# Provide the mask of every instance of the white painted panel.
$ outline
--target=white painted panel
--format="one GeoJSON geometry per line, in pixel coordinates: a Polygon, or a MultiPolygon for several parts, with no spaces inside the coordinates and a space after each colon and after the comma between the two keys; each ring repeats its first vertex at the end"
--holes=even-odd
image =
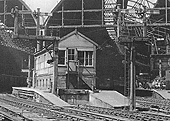
{"type": "Polygon", "coordinates": [[[62,47],[68,48],[66,47],[70,48],[72,47],[81,48],[93,48],[94,45],[80,36],[76,35],[78,36],[75,35],[70,36],[69,38],[67,38],[59,43],[59,47],[64,48],[62,47]]]}

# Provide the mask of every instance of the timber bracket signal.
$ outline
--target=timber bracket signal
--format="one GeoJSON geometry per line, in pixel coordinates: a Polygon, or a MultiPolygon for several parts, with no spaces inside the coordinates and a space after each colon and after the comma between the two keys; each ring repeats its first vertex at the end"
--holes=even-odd
{"type": "Polygon", "coordinates": [[[129,43],[146,43],[150,44],[152,39],[150,38],[152,37],[145,37],[131,36],[120,36],[118,39],[119,43],[123,45],[129,43]]]}
{"type": "Polygon", "coordinates": [[[34,40],[32,41],[36,40],[45,41],[50,41],[59,40],[60,38],[61,37],[51,36],[43,36],[29,35],[14,35],[16,34],[12,35],[12,38],[15,39],[23,39],[34,40]]]}

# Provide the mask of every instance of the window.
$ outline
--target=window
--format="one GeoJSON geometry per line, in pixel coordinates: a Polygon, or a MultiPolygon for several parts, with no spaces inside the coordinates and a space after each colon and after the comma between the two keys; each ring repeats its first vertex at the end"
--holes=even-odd
{"type": "Polygon", "coordinates": [[[84,60],[85,62],[84,57],[84,51],[78,51],[78,58],[80,65],[84,65],[84,60]]]}
{"type": "Polygon", "coordinates": [[[92,65],[92,55],[93,55],[92,51],[87,51],[86,54],[86,58],[84,59],[86,59],[85,63],[86,61],[85,65],[89,65],[87,66],[92,65]]]}
{"type": "Polygon", "coordinates": [[[68,60],[75,60],[74,53],[75,55],[75,49],[68,49],[68,60]]]}
{"type": "Polygon", "coordinates": [[[59,50],[58,57],[58,64],[65,65],[65,50],[59,50]]]}
{"type": "Polygon", "coordinates": [[[93,64],[93,51],[78,51],[78,59],[80,63],[80,65],[87,66],[92,66],[93,64]]]}

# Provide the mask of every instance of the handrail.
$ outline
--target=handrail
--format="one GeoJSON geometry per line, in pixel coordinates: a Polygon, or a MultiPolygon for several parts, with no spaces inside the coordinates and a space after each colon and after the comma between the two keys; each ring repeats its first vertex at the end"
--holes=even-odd
{"type": "MultiPolygon", "coordinates": [[[[88,86],[89,87],[93,90],[94,85],[95,87],[94,83],[87,83],[85,78],[84,80],[82,77],[81,77],[79,72],[80,72],[79,68],[80,69],[80,61],[78,60],[79,61],[75,61],[77,69],[76,69],[78,72],[78,77],[82,79],[81,80],[85,82],[88,86]]],[[[81,67],[87,71],[89,75],[93,77],[94,79],[94,75],[84,66],[81,66],[81,67]]],[[[73,71],[69,64],[69,60],[67,63],[68,71],[70,70],[73,71]]],[[[82,73],[81,74],[82,76],[86,76],[82,73]]]]}
{"type": "MultiPolygon", "coordinates": [[[[92,74],[91,73],[85,66],[80,66],[83,67],[85,70],[86,68],[86,70],[91,76],[95,76],[92,74]]],[[[82,64],[78,59],[79,67],[80,65],[81,64],[82,64]]],[[[83,75],[83,74],[82,73],[82,75],[83,75]]]]}
{"type": "MultiPolygon", "coordinates": [[[[95,86],[92,82],[89,86],[89,83],[87,83],[84,81],[85,80],[81,78],[79,74],[78,75],[89,87],[93,90],[94,85],[95,86]]],[[[85,70],[86,68],[86,70],[94,79],[94,75],[90,73],[90,71],[84,66],[80,66],[83,67],[85,70]]],[[[81,63],[78,59],[78,70],[79,68],[81,63]]],[[[81,75],[85,76],[85,75],[81,73],[81,75]]],[[[79,70],[78,71],[79,73],[79,70]]]]}
{"type": "Polygon", "coordinates": [[[70,68],[71,71],[73,71],[71,67],[68,65],[68,72],[70,68]]]}

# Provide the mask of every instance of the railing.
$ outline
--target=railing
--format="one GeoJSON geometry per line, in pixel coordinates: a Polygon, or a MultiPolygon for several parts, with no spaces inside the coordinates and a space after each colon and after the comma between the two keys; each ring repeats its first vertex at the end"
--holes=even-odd
{"type": "MultiPolygon", "coordinates": [[[[95,86],[94,82],[94,78],[95,78],[93,74],[84,66],[80,66],[81,63],[79,61],[75,61],[76,65],[75,63],[76,67],[76,71],[78,72],[78,80],[79,78],[86,84],[87,84],[90,89],[93,90],[95,86]],[[85,69],[89,76],[88,77],[92,77],[93,78],[93,82],[92,80],[90,84],[90,81],[85,79],[86,78],[81,78],[83,77],[87,77],[87,76],[82,73],[80,73],[80,67],[84,69],[85,69]]],[[[68,71],[71,70],[69,71],[73,71],[73,70],[70,66],[68,62],[68,71]]],[[[79,84],[79,79],[78,82],[79,84]]]]}
{"type": "Polygon", "coordinates": [[[80,64],[82,64],[79,60],[78,62],[78,74],[79,78],[80,78],[89,86],[91,90],[94,90],[95,84],[94,85],[94,80],[95,76],[92,74],[91,73],[85,66],[81,66],[81,67],[87,71],[91,78],[92,76],[93,80],[91,83],[87,83],[90,81],[85,81],[81,76],[82,75],[84,77],[86,77],[82,72],[80,76],[80,73],[79,74],[80,70],[79,72],[80,67],[80,64]]]}

